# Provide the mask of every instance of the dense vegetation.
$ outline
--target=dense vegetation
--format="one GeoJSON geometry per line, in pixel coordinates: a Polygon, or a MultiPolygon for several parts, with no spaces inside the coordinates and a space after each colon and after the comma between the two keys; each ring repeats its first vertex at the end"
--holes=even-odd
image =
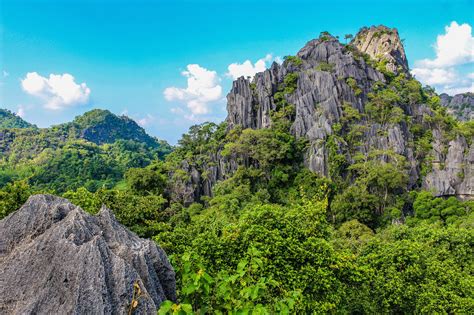
{"type": "MultiPolygon", "coordinates": [[[[237,128],[227,134],[225,125],[205,124],[191,128],[190,133],[184,136],[176,150],[160,161],[153,150],[137,143],[123,140],[101,146],[82,140],[69,140],[54,150],[45,150],[31,163],[22,162],[14,175],[6,176],[12,169],[4,168],[0,207],[2,217],[19,207],[30,194],[41,191],[59,193],[93,214],[104,204],[112,208],[118,219],[141,236],[153,238],[168,252],[177,271],[180,304],[164,303],[160,312],[235,313],[251,311],[255,313],[329,313],[471,313],[474,309],[472,256],[474,213],[473,202],[461,202],[453,197],[448,199],[435,198],[427,191],[402,192],[400,188],[405,179],[400,165],[380,162],[377,158],[378,153],[349,167],[343,163],[333,166],[332,179],[320,178],[302,167],[302,153],[305,143],[297,140],[284,129],[289,125],[284,112],[274,114],[275,123],[271,129],[241,130],[237,128]],[[185,174],[179,172],[180,162],[187,158],[197,164],[206,163],[208,154],[220,148],[224,156],[247,156],[238,160],[239,167],[232,176],[216,185],[213,197],[188,205],[172,201],[165,188],[185,174]],[[402,207],[408,202],[413,207],[413,216],[402,216],[402,207]],[[355,180],[347,181],[338,175],[351,171],[355,180]],[[387,198],[376,197],[386,192],[387,198]]],[[[348,112],[347,125],[352,120],[348,112]]]]}
{"type": "MultiPolygon", "coordinates": [[[[453,138],[460,134],[471,140],[474,133],[472,122],[462,123],[447,115],[438,98],[430,89],[423,89],[418,82],[403,75],[396,76],[387,73],[387,83],[375,85],[362,114],[346,103],[341,121],[332,127],[334,131],[325,141],[330,150],[328,177],[321,177],[307,170],[303,163],[307,142],[292,135],[289,131],[295,107],[284,96],[295,91],[298,76],[289,73],[274,95],[277,108],[272,114],[271,128],[255,130],[236,127],[229,130],[226,124],[207,123],[192,127],[171,153],[167,145],[125,138],[130,132],[107,127],[107,120],[118,121],[105,112],[97,111],[66,124],[47,129],[4,130],[5,134],[14,133],[15,141],[3,140],[3,154],[0,161],[0,217],[4,217],[19,207],[33,193],[50,192],[62,195],[89,212],[96,213],[103,203],[111,208],[120,222],[142,236],[152,238],[166,250],[177,272],[180,303],[164,302],[159,312],[163,314],[218,313],[240,314],[305,313],[474,313],[474,270],[472,261],[474,240],[474,202],[448,198],[436,198],[430,192],[407,188],[409,170],[404,157],[391,151],[372,150],[362,156],[356,149],[370,123],[385,127],[404,121],[413,132],[415,153],[425,175],[430,166],[431,132],[406,113],[401,104],[427,103],[434,114],[430,119],[443,127],[445,138],[453,138]],[[212,188],[212,197],[204,196],[192,203],[181,197],[191,176],[189,169],[195,169],[210,177],[209,170],[216,163],[212,155],[217,153],[226,161],[232,160],[233,171],[212,188]],[[92,138],[83,138],[84,130],[94,130],[92,138]]],[[[348,79],[348,84],[354,91],[358,89],[357,81],[348,79]]],[[[295,57],[288,57],[285,61],[298,65],[301,61],[295,57]]],[[[332,71],[329,65],[321,65],[320,71],[332,71]]]]}

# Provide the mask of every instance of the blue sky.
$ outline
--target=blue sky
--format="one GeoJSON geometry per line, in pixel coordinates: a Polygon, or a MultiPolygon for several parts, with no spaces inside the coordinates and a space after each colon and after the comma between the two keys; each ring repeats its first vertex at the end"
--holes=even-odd
{"type": "Polygon", "coordinates": [[[457,92],[472,89],[474,52],[471,28],[474,24],[474,1],[336,1],[137,1],[13,0],[1,0],[0,31],[0,105],[20,114],[27,120],[43,127],[71,120],[75,116],[93,108],[106,108],[117,114],[125,113],[140,122],[149,133],[174,144],[190,125],[207,120],[221,121],[226,117],[225,99],[232,82],[232,75],[255,71],[284,55],[293,55],[308,41],[318,36],[321,31],[328,31],[334,35],[355,34],[360,27],[381,24],[398,28],[401,37],[405,39],[405,46],[410,66],[416,69],[418,78],[436,87],[438,91],[457,92]],[[452,47],[453,37],[456,45],[461,41],[465,51],[455,56],[443,54],[442,47],[452,47]],[[449,34],[447,40],[439,42],[440,50],[436,52],[437,36],[449,34]]]}

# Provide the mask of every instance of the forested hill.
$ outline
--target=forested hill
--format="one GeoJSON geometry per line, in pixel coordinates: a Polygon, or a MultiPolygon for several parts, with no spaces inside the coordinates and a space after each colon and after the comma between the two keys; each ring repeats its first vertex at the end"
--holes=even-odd
{"type": "MultiPolygon", "coordinates": [[[[151,137],[133,120],[125,116],[117,116],[106,110],[95,109],[77,117],[71,122],[58,125],[47,128],[36,128],[22,120],[13,127],[0,128],[0,187],[15,180],[26,179],[30,183],[53,192],[63,192],[68,189],[84,186],[94,191],[100,187],[112,187],[121,181],[126,170],[132,167],[143,167],[157,159],[161,159],[171,151],[171,147],[164,141],[151,137]]],[[[0,117],[0,126],[11,126],[12,115],[0,117]]]]}
{"type": "Polygon", "coordinates": [[[146,144],[147,146],[156,147],[165,144],[148,135],[143,128],[138,125],[135,121],[124,115],[120,116],[116,116],[107,110],[95,109],[75,118],[72,122],[65,125],[72,132],[76,132],[78,137],[82,138],[97,144],[112,143],[118,140],[131,140],[146,144]]]}
{"type": "Polygon", "coordinates": [[[133,122],[104,111],[93,111],[69,123],[46,129],[0,129],[0,218],[14,211],[33,193],[48,192],[61,195],[90,213],[96,213],[103,204],[111,209],[119,221],[141,236],[152,238],[167,252],[176,271],[179,303],[162,303],[160,313],[235,314],[438,314],[474,314],[473,276],[474,236],[474,124],[472,120],[461,121],[452,116],[433,89],[423,86],[410,73],[404,47],[396,29],[379,26],[362,28],[347,45],[326,31],[308,42],[300,51],[252,78],[237,78],[227,96],[228,117],[221,124],[209,123],[193,126],[173,150],[163,143],[147,145],[149,140],[133,122]]]}
{"type": "Polygon", "coordinates": [[[27,122],[20,117],[8,110],[0,108],[0,129],[5,128],[31,128],[35,127],[35,126],[27,122]]]}

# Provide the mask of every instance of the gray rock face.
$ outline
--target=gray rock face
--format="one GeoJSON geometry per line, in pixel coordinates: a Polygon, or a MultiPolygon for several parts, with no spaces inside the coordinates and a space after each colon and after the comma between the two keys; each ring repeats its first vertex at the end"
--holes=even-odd
{"type": "Polygon", "coordinates": [[[34,195],[17,211],[0,221],[0,314],[126,314],[130,310],[133,294],[138,302],[134,314],[156,314],[157,307],[166,299],[176,300],[175,283],[175,274],[163,250],[151,241],[140,238],[119,224],[109,210],[103,207],[97,216],[91,216],[65,199],[49,195],[34,195]]]}
{"type": "Polygon", "coordinates": [[[440,95],[441,103],[443,106],[447,107],[449,112],[457,118],[464,121],[470,120],[474,119],[474,93],[466,93],[458,94],[454,96],[450,96],[444,93],[440,95]]]}
{"type": "MultiPolygon", "coordinates": [[[[415,144],[416,139],[410,130],[409,123],[405,121],[381,124],[371,120],[370,113],[364,112],[368,96],[376,82],[385,83],[385,77],[373,61],[385,60],[388,71],[410,75],[403,45],[396,30],[381,26],[362,29],[350,45],[343,45],[335,38],[327,34],[310,41],[292,58],[287,59],[281,64],[273,63],[269,69],[255,75],[253,80],[242,77],[235,80],[227,97],[227,128],[239,127],[257,129],[272,127],[271,113],[279,107],[275,99],[280,98],[285,85],[285,78],[290,74],[298,77],[293,93],[283,95],[285,102],[293,105],[295,110],[290,131],[295,137],[308,139],[309,143],[304,162],[310,170],[323,176],[330,177],[329,170],[330,159],[327,141],[334,133],[333,126],[339,123],[349,105],[363,117],[357,122],[361,135],[357,144],[351,143],[337,142],[337,151],[344,154],[348,163],[353,163],[356,154],[367,154],[372,151],[390,151],[405,157],[409,178],[408,189],[423,186],[434,191],[439,195],[455,195],[473,198],[472,172],[471,145],[462,137],[452,143],[441,133],[433,132],[433,151],[431,155],[447,168],[440,172],[434,167],[432,172],[425,178],[421,178],[421,166],[415,144]],[[439,158],[435,156],[437,151],[442,152],[447,150],[452,153],[439,158]],[[460,150],[458,154],[454,154],[455,150],[460,150]],[[365,54],[369,55],[370,61],[365,54]]],[[[237,168],[235,160],[223,158],[218,151],[210,156],[209,161],[199,167],[186,162],[183,167],[190,179],[181,183],[187,193],[186,198],[180,198],[188,204],[199,199],[203,195],[212,195],[212,186],[218,181],[229,177],[237,168]]],[[[422,130],[436,130],[439,126],[431,123],[427,117],[433,117],[433,112],[424,104],[402,104],[393,104],[399,107],[411,122],[422,126],[422,130]]],[[[457,103],[464,103],[466,98],[455,97],[457,103]]]]}
{"type": "Polygon", "coordinates": [[[366,53],[375,60],[387,60],[386,69],[394,73],[398,73],[400,70],[408,73],[408,64],[403,45],[400,39],[397,29],[392,29],[385,26],[373,26],[369,28],[362,28],[354,39],[353,43],[361,52],[366,53]]]}
{"type": "MultiPolygon", "coordinates": [[[[228,111],[227,123],[231,127],[239,125],[243,127],[256,129],[267,128],[271,125],[270,113],[277,108],[274,97],[276,92],[288,74],[294,73],[298,75],[296,91],[290,95],[285,95],[286,101],[295,106],[295,116],[290,131],[297,137],[304,137],[310,141],[310,147],[306,153],[305,164],[311,170],[324,176],[328,176],[329,163],[328,150],[325,145],[325,140],[333,133],[332,125],[340,121],[344,105],[349,105],[361,113],[364,113],[364,104],[367,100],[367,96],[375,82],[385,82],[384,75],[366,63],[363,57],[342,44],[335,38],[328,35],[319,38],[308,42],[297,54],[300,64],[287,60],[281,65],[274,63],[271,68],[261,73],[257,73],[253,81],[242,77],[235,81],[231,90],[227,97],[228,101],[227,107],[228,111]],[[351,86],[347,83],[350,78],[357,86],[351,86]]],[[[360,150],[366,152],[372,147],[385,150],[392,149],[399,154],[407,154],[407,140],[404,134],[405,128],[401,126],[392,126],[387,136],[379,136],[382,126],[372,126],[368,131],[366,136],[368,140],[360,150]]]]}
{"type": "MultiPolygon", "coordinates": [[[[458,137],[448,143],[447,150],[447,154],[443,154],[445,147],[441,142],[435,141],[433,148],[433,152],[434,158],[432,171],[424,178],[423,184],[424,188],[433,191],[438,196],[448,196],[455,195],[463,199],[472,199],[474,196],[474,146],[469,147],[466,141],[463,137],[458,137]]],[[[435,139],[439,139],[439,131],[434,131],[435,139]]]]}

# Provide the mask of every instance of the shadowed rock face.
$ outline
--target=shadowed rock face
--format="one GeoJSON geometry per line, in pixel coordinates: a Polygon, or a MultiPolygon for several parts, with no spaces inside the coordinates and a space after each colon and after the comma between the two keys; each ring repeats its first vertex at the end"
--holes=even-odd
{"type": "Polygon", "coordinates": [[[91,216],[65,199],[49,195],[34,195],[19,210],[0,221],[0,314],[125,314],[129,311],[135,286],[139,285],[141,293],[134,314],[156,314],[156,310],[164,300],[176,300],[175,281],[175,274],[163,250],[150,240],[141,239],[118,223],[108,208],[103,207],[97,216],[91,216]]]}

